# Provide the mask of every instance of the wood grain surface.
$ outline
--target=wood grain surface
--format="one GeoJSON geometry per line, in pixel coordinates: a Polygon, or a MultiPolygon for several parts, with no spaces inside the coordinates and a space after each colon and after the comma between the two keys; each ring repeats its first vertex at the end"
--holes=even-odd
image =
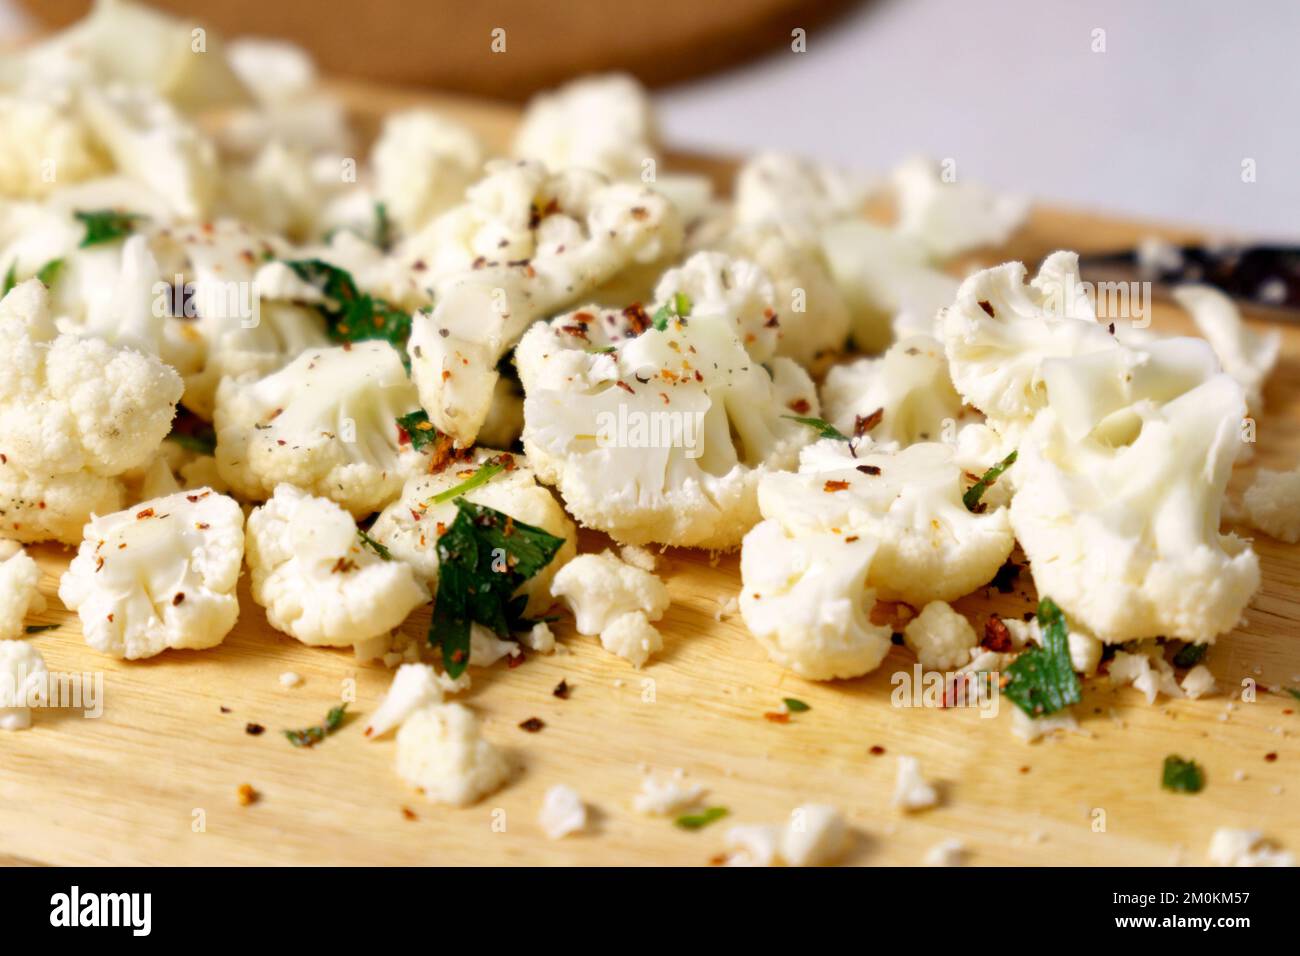
{"type": "MultiPolygon", "coordinates": [[[[664,575],[674,602],[662,624],[666,649],[640,672],[560,624],[568,653],[477,672],[466,701],[485,718],[485,733],[510,753],[516,768],[509,786],[474,807],[454,810],[427,802],[395,776],[393,740],[364,740],[358,719],[312,750],[293,749],[279,731],[314,723],[354,687],[357,714],[373,712],[392,675],[380,666],[358,666],[350,652],[307,648],[271,629],[241,583],[241,620],[221,648],[199,652],[169,652],[148,662],[117,662],[88,648],[54,594],[68,553],[44,545],[36,549],[51,610],[36,619],[62,626],[31,638],[53,671],[102,673],[106,707],[97,720],[69,711],[38,711],[31,731],[0,735],[0,862],[67,864],[707,864],[722,850],[724,829],[735,822],[779,822],[801,801],[830,802],[844,809],[856,832],[849,863],[914,865],[940,839],[961,838],[974,864],[1202,864],[1213,829],[1227,825],[1259,829],[1293,851],[1300,851],[1298,701],[1275,691],[1229,708],[1227,695],[1148,706],[1138,692],[1090,681],[1080,712],[1082,733],[1027,745],[1010,735],[1010,702],[991,720],[974,711],[891,707],[891,674],[912,668],[912,656],[897,648],[878,671],[859,680],[809,683],[770,664],[737,617],[716,618],[738,586],[737,559],[670,550],[664,575]],[[688,780],[708,788],[707,804],[728,807],[729,819],[694,833],[634,812],[631,805],[644,769],[684,769],[688,780]],[[544,791],[557,782],[577,787],[594,812],[589,833],[548,841],[535,820],[544,791]],[[940,807],[906,817],[891,807],[897,755],[915,755],[943,793],[940,807]],[[1206,769],[1207,787],[1195,796],[1160,789],[1161,762],[1171,752],[1195,759],[1206,769]],[[783,725],[762,717],[792,695],[812,706],[783,725]],[[282,688],[277,677],[289,669],[305,677],[297,689],[282,688]],[[242,807],[235,791],[247,782],[261,797],[242,807]],[[550,693],[562,678],[573,688],[567,701],[550,693]],[[533,716],[546,724],[535,734],[517,726],[533,716]],[[268,728],[260,737],[244,732],[249,721],[268,728]]],[[[1234,694],[1246,679],[1271,687],[1300,684],[1300,549],[1258,536],[1264,581],[1242,628],[1221,638],[1206,658],[1223,688],[1234,694]]],[[[1238,492],[1255,466],[1292,467],[1300,458],[1300,329],[1286,328],[1281,364],[1268,386],[1254,463],[1233,479],[1238,492]]],[[[1043,207],[1006,252],[1033,262],[1054,248],[1097,249],[1122,246],[1153,232],[1182,237],[1195,234],[1043,207]]],[[[990,610],[1015,615],[1033,606],[1026,574],[1015,594],[979,593],[959,603],[979,624],[990,610]]],[[[505,109],[423,97],[461,116],[499,143],[514,115],[505,109]]],[[[373,116],[410,97],[350,86],[350,95],[373,116]]],[[[1188,327],[1176,308],[1159,305],[1155,328],[1188,327]]],[[[727,163],[693,160],[690,164],[725,178],[727,163]]],[[[422,613],[407,625],[419,633],[428,619],[422,613]]],[[[599,548],[604,540],[592,533],[583,546],[599,548]]]]}

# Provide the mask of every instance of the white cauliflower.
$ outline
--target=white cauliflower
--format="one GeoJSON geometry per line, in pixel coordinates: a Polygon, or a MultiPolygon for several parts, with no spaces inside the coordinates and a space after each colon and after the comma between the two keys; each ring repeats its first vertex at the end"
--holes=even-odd
{"type": "Polygon", "coordinates": [[[735,185],[735,217],[740,224],[770,223],[780,226],[789,237],[798,241],[813,243],[821,229],[833,222],[858,215],[871,187],[859,177],[789,154],[768,152],[759,154],[745,163],[737,173],[735,185]]]}
{"type": "Polygon", "coordinates": [[[108,171],[111,165],[77,113],[75,99],[65,90],[54,88],[13,95],[0,95],[0,138],[7,146],[0,154],[0,196],[16,198],[41,198],[64,185],[86,180],[108,171]]]}
{"type": "Polygon", "coordinates": [[[1245,324],[1234,301],[1215,287],[1204,285],[1181,285],[1171,292],[1178,304],[1188,311],[1200,332],[1210,344],[1223,369],[1241,384],[1245,392],[1248,409],[1254,415],[1263,410],[1263,387],[1278,361],[1281,344],[1281,330],[1273,329],[1261,333],[1254,331],[1245,324]]]}
{"type": "Polygon", "coordinates": [[[1160,693],[1175,699],[1184,695],[1178,682],[1172,665],[1165,660],[1158,644],[1144,642],[1144,646],[1139,646],[1136,652],[1117,651],[1108,663],[1107,678],[1112,686],[1132,686],[1145,696],[1148,704],[1154,704],[1160,693]]]}
{"type": "Polygon", "coordinates": [[[413,713],[424,706],[442,704],[444,691],[431,665],[419,663],[409,663],[399,666],[382,702],[368,720],[364,734],[369,739],[377,739],[401,724],[413,713]]]}
{"type": "Polygon", "coordinates": [[[1294,855],[1277,847],[1274,843],[1265,839],[1260,831],[1222,827],[1214,831],[1208,851],[1208,857],[1211,863],[1219,866],[1242,867],[1293,867],[1295,863],[1294,855]]]}
{"type": "Polygon", "coordinates": [[[1261,469],[1243,495],[1242,502],[1246,514],[1252,526],[1281,541],[1293,544],[1300,540],[1300,469],[1284,472],[1261,469]]]}
{"type": "Polygon", "coordinates": [[[935,258],[945,259],[979,247],[1005,244],[1028,216],[1029,204],[1023,197],[999,195],[980,184],[957,180],[954,170],[952,178],[946,178],[938,165],[921,157],[902,163],[891,176],[898,209],[898,230],[903,234],[919,239],[935,258]]]}
{"type": "Polygon", "coordinates": [[[15,731],[31,727],[31,706],[40,706],[48,699],[48,672],[42,656],[37,649],[28,642],[15,640],[0,640],[0,730],[15,731]]]}
{"type": "Polygon", "coordinates": [[[123,491],[116,476],[145,465],[156,453],[169,428],[183,387],[177,374],[157,359],[95,339],[56,334],[48,312],[48,296],[40,282],[31,280],[16,287],[0,304],[0,339],[6,343],[0,355],[0,516],[6,535],[24,541],[56,539],[70,544],[80,539],[81,526],[92,513],[120,508],[123,491]]]}
{"type": "Polygon", "coordinates": [[[660,579],[651,573],[625,563],[609,550],[598,554],[585,554],[571,560],[556,574],[551,587],[554,596],[563,600],[575,615],[577,630],[584,635],[598,635],[605,649],[623,657],[639,668],[654,653],[662,648],[662,637],[650,622],[661,619],[671,602],[668,593],[660,579]]]}
{"type": "Polygon", "coordinates": [[[459,703],[427,705],[413,712],[402,724],[397,734],[397,772],[405,780],[419,789],[431,800],[456,806],[469,805],[500,788],[510,775],[510,766],[504,754],[482,735],[480,722],[473,712],[459,703]]]}
{"type": "Polygon", "coordinates": [[[575,166],[594,170],[613,179],[640,178],[658,159],[656,122],[648,93],[635,79],[622,73],[579,78],[554,90],[538,94],[529,102],[515,136],[512,151],[516,158],[539,161],[555,171],[575,166]]]}
{"type": "Polygon", "coordinates": [[[408,110],[387,116],[372,153],[376,196],[404,233],[414,232],[434,217],[462,201],[467,188],[479,178],[484,160],[484,149],[472,131],[430,110],[408,110]]]}
{"type": "Polygon", "coordinates": [[[242,496],[262,500],[282,481],[335,501],[359,517],[381,508],[399,494],[406,478],[415,473],[427,459],[401,440],[396,419],[419,408],[418,397],[396,350],[386,342],[374,340],[330,348],[310,349],[280,370],[259,380],[225,379],[218,388],[214,421],[217,436],[216,459],[220,475],[242,496]]]}
{"type": "Polygon", "coordinates": [[[750,824],[733,827],[726,833],[725,842],[732,852],[728,865],[760,866],[783,865],[797,867],[834,865],[852,844],[852,833],[842,813],[835,807],[823,804],[805,804],[791,811],[789,822],[783,825],[750,824]]]}
{"type": "Polygon", "coordinates": [[[934,807],[939,801],[939,795],[935,787],[923,777],[918,759],[912,756],[900,755],[897,762],[897,775],[893,801],[895,806],[906,812],[911,812],[934,807]]]}
{"type": "Polygon", "coordinates": [[[759,361],[767,361],[775,353],[779,332],[774,288],[766,273],[755,263],[742,258],[734,258],[722,252],[696,252],[682,264],[665,272],[655,289],[654,300],[658,307],[668,308],[674,315],[684,307],[683,315],[696,320],[730,323],[741,338],[749,354],[759,361]]]}
{"type": "Polygon", "coordinates": [[[45,601],[39,590],[40,570],[37,564],[16,542],[0,538],[0,640],[8,640],[20,637],[24,634],[24,619],[28,614],[39,613],[45,609],[45,601]]]}
{"type": "Polygon", "coordinates": [[[915,653],[924,670],[948,671],[957,668],[969,661],[972,649],[980,644],[973,628],[965,616],[957,612],[945,601],[933,601],[926,605],[918,616],[907,623],[903,631],[905,643],[915,653]]]}
{"type": "Polygon", "coordinates": [[[918,336],[895,343],[880,358],[865,358],[833,367],[827,375],[821,390],[823,417],[845,435],[858,435],[858,423],[867,425],[878,410],[882,415],[876,423],[862,432],[878,442],[896,442],[905,447],[919,441],[937,441],[944,438],[946,429],[952,427],[963,411],[961,400],[952,386],[942,345],[928,336],[918,336]]]}
{"type": "Polygon", "coordinates": [[[247,554],[253,598],[266,609],[270,625],[310,645],[347,646],[394,629],[415,609],[429,600],[428,592],[418,579],[413,568],[402,560],[386,559],[363,539],[353,518],[333,501],[313,496],[289,484],[279,484],[268,502],[252,511],[247,521],[247,554]]]}
{"type": "Polygon", "coordinates": [[[683,226],[669,201],[647,189],[627,183],[610,184],[596,174],[575,169],[549,176],[542,167],[527,163],[496,169],[469,191],[467,203],[443,215],[405,243],[398,256],[415,271],[427,270],[436,304],[432,310],[415,314],[410,342],[412,373],[432,422],[461,446],[471,445],[486,420],[499,375],[496,365],[532,322],[571,304],[633,264],[653,262],[675,253],[681,247],[683,226]]]}
{"type": "Polygon", "coordinates": [[[539,824],[549,839],[560,839],[570,834],[580,832],[586,828],[588,816],[587,808],[578,792],[567,785],[558,784],[550,787],[545,793],[538,817],[539,824]]]}
{"type": "Polygon", "coordinates": [[[87,643],[99,651],[130,660],[154,656],[169,648],[204,649],[218,645],[234,625],[240,610],[235,592],[244,549],[243,512],[233,499],[205,489],[147,501],[122,512],[93,518],[86,526],[84,539],[59,586],[60,600],[78,613],[87,643]]]}
{"type": "Polygon", "coordinates": [[[550,585],[556,573],[576,554],[576,529],[548,488],[538,485],[525,458],[479,448],[467,461],[455,460],[437,473],[414,476],[408,480],[399,498],[386,507],[369,531],[372,537],[390,550],[394,557],[412,566],[420,579],[436,592],[439,565],[438,542],[441,532],[452,524],[459,513],[454,498],[437,503],[433,499],[461,484],[490,462],[506,463],[506,469],[463,495],[466,501],[497,510],[522,523],[538,527],[566,541],[546,567],[526,581],[518,592],[529,597],[524,615],[531,618],[542,617],[551,604],[550,585]]]}
{"type": "Polygon", "coordinates": [[[718,549],[734,547],[758,518],[756,488],[763,473],[790,466],[813,432],[791,417],[818,413],[815,391],[806,373],[790,360],[776,356],[766,367],[753,360],[740,341],[734,317],[673,318],[654,329],[644,313],[635,307],[619,312],[584,309],[531,328],[516,350],[516,363],[526,392],[524,446],[540,480],[558,486],[568,509],[581,523],[608,532],[621,543],[657,543],[718,549]]]}

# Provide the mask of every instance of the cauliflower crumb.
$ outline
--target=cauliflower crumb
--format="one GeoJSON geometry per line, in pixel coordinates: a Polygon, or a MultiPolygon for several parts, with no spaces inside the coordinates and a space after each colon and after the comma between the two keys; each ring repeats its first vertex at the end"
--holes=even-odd
{"type": "Polygon", "coordinates": [[[48,673],[42,655],[30,644],[22,641],[0,640],[0,730],[12,731],[29,728],[31,724],[31,705],[43,703],[48,687],[48,673]]]}
{"type": "Polygon", "coordinates": [[[552,594],[566,603],[574,613],[579,632],[588,635],[599,635],[604,649],[623,657],[639,668],[655,652],[662,648],[662,637],[650,622],[661,619],[670,602],[667,590],[659,579],[649,572],[625,563],[608,550],[600,554],[580,555],[559,571],[552,585],[552,594]]]}
{"type": "Polygon", "coordinates": [[[927,866],[938,867],[949,867],[963,865],[968,854],[967,848],[961,840],[954,838],[950,838],[937,843],[926,852],[923,863],[927,866]]]}
{"type": "Polygon", "coordinates": [[[279,682],[282,687],[287,688],[294,688],[301,685],[304,682],[302,677],[298,673],[291,671],[287,671],[279,674],[279,682]]]}
{"type": "Polygon", "coordinates": [[[1111,684],[1115,686],[1131,685],[1143,693],[1149,704],[1154,704],[1160,692],[1170,697],[1182,697],[1183,693],[1177,682],[1173,668],[1160,654],[1158,648],[1151,646],[1152,653],[1131,653],[1123,651],[1116,652],[1109,665],[1108,677],[1111,684]]]}
{"type": "Polygon", "coordinates": [[[776,864],[798,867],[833,865],[845,853],[851,842],[850,830],[840,811],[832,806],[821,804],[807,804],[793,809],[787,825],[744,825],[733,827],[726,834],[726,843],[732,854],[728,860],[729,865],[768,866],[776,864]]]}
{"type": "Polygon", "coordinates": [[[587,809],[577,791],[563,784],[558,784],[551,787],[546,791],[537,820],[549,839],[559,839],[573,833],[581,832],[587,825],[587,809]]]}
{"type": "Polygon", "coordinates": [[[939,798],[937,790],[923,778],[917,758],[901,754],[897,764],[898,771],[893,801],[895,806],[907,812],[923,810],[937,805],[939,798]]]}
{"type": "Polygon", "coordinates": [[[1224,827],[1217,829],[1212,837],[1208,852],[1210,862],[1219,866],[1244,867],[1291,867],[1295,865],[1293,854],[1269,845],[1259,831],[1224,827]]]}
{"type": "Polygon", "coordinates": [[[432,667],[426,664],[413,663],[403,665],[398,668],[382,702],[372,715],[364,731],[366,737],[373,740],[385,735],[388,731],[400,725],[415,711],[427,705],[442,704],[444,689],[432,667]]]}
{"type": "Polygon", "coordinates": [[[683,784],[680,770],[671,777],[663,778],[648,774],[642,779],[640,792],[635,796],[634,807],[638,813],[650,815],[668,816],[681,811],[697,803],[705,793],[705,788],[695,784],[683,784]]]}
{"type": "Polygon", "coordinates": [[[623,561],[628,564],[650,573],[655,572],[658,562],[657,556],[646,548],[635,545],[625,545],[620,548],[619,554],[623,561]]]}
{"type": "Polygon", "coordinates": [[[0,539],[0,639],[6,640],[20,637],[24,632],[23,621],[28,614],[39,613],[45,609],[45,602],[38,589],[40,571],[35,561],[15,542],[0,539]]]}
{"type": "Polygon", "coordinates": [[[1079,727],[1073,713],[1068,708],[1055,714],[1031,718],[1018,708],[1012,710],[1012,733],[1029,744],[1043,737],[1058,731],[1079,732],[1079,727]]]}
{"type": "Polygon", "coordinates": [[[962,665],[969,660],[970,652],[979,642],[974,630],[967,619],[945,602],[933,601],[926,605],[918,616],[908,623],[904,629],[904,638],[907,646],[915,652],[923,668],[927,670],[948,670],[962,665]]]}
{"type": "Polygon", "coordinates": [[[1207,666],[1200,663],[1187,672],[1181,684],[1182,691],[1189,699],[1195,699],[1212,694],[1218,689],[1214,676],[1207,666]]]}
{"type": "Polygon", "coordinates": [[[1300,469],[1283,473],[1261,468],[1254,482],[1244,493],[1242,504],[1252,526],[1281,541],[1294,544],[1300,540],[1300,469]]]}
{"type": "Polygon", "coordinates": [[[553,653],[557,647],[555,637],[547,622],[539,621],[527,632],[522,635],[520,640],[528,649],[544,654],[553,653]]]}
{"type": "Polygon", "coordinates": [[[402,724],[397,734],[397,772],[404,779],[421,790],[433,801],[459,806],[469,805],[500,788],[509,776],[509,766],[504,754],[482,736],[480,722],[473,712],[459,703],[427,705],[413,712],[402,724]]]}

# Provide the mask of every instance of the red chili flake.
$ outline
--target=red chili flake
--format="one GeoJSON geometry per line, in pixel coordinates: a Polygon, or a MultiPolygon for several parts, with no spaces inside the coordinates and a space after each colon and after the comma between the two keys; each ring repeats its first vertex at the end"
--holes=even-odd
{"type": "Polygon", "coordinates": [[[770,722],[784,724],[789,723],[791,715],[787,712],[780,712],[770,711],[764,713],[763,717],[770,722]]]}
{"type": "Polygon", "coordinates": [[[1019,773],[1024,774],[1029,773],[1031,768],[1026,765],[1019,767],[1019,773]]]}
{"type": "Polygon", "coordinates": [[[881,474],[881,468],[874,465],[865,464],[856,466],[856,470],[870,476],[877,476],[881,474]]]}
{"type": "Polygon", "coordinates": [[[232,712],[230,708],[224,705],[220,705],[219,709],[222,714],[228,714],[232,712]]]}
{"type": "Polygon", "coordinates": [[[779,317],[772,308],[765,308],[764,313],[766,318],[765,327],[772,328],[779,326],[779,317]]]}
{"type": "MultiPolygon", "coordinates": [[[[101,570],[104,565],[105,561],[102,555],[97,557],[96,562],[96,566],[95,571],[97,572],[101,570]]],[[[111,621],[111,615],[110,618],[111,621]]]]}
{"type": "Polygon", "coordinates": [[[1278,754],[1275,752],[1268,752],[1264,758],[1266,762],[1275,762],[1278,758],[1278,754]]]}
{"type": "Polygon", "coordinates": [[[787,403],[790,409],[798,414],[805,414],[810,410],[811,406],[809,402],[806,398],[799,398],[787,403]]]}
{"type": "Polygon", "coordinates": [[[249,806],[258,800],[260,796],[257,790],[249,784],[245,783],[239,786],[237,790],[237,797],[238,803],[242,806],[249,806]]]}
{"type": "Polygon", "coordinates": [[[986,300],[981,300],[977,303],[984,312],[991,317],[996,317],[995,312],[990,302],[986,300]]]}
{"type": "Polygon", "coordinates": [[[874,745],[870,747],[869,753],[874,756],[879,756],[883,755],[887,752],[884,747],[879,745],[874,745]]]}
{"type": "Polygon", "coordinates": [[[515,669],[525,662],[526,656],[522,650],[519,653],[508,656],[508,669],[515,669]]]}
{"type": "Polygon", "coordinates": [[[173,606],[179,606],[185,599],[185,594],[182,592],[177,592],[174,596],[172,602],[173,606]]]}
{"type": "Polygon", "coordinates": [[[616,382],[617,386],[625,391],[630,394],[635,394],[634,389],[624,381],[620,380],[616,382]]]}
{"type": "Polygon", "coordinates": [[[881,423],[883,419],[884,411],[882,406],[866,416],[855,416],[854,437],[861,437],[881,423]]]}
{"type": "Polygon", "coordinates": [[[552,689],[552,695],[560,699],[565,700],[569,699],[570,688],[565,679],[563,679],[552,689]]]}
{"type": "Polygon", "coordinates": [[[136,514],[136,519],[139,520],[146,519],[154,516],[154,509],[150,508],[146,508],[136,514]]]}
{"type": "Polygon", "coordinates": [[[649,217],[649,213],[647,209],[640,206],[631,208],[631,215],[634,220],[639,221],[644,221],[649,217]]]}
{"type": "Polygon", "coordinates": [[[622,314],[634,336],[645,332],[650,327],[651,322],[643,307],[639,303],[635,303],[622,310],[622,314]]]}
{"type": "Polygon", "coordinates": [[[248,722],[245,727],[245,734],[252,736],[258,736],[264,733],[266,728],[262,725],[254,722],[248,722]]]}
{"type": "Polygon", "coordinates": [[[830,493],[846,490],[849,488],[849,482],[846,480],[827,480],[824,484],[824,491],[830,493]]]}
{"type": "Polygon", "coordinates": [[[418,819],[416,813],[408,807],[403,806],[401,809],[402,816],[409,821],[414,821],[418,819]]]}
{"type": "Polygon", "coordinates": [[[530,733],[536,733],[542,730],[545,725],[541,719],[536,717],[530,717],[518,725],[520,729],[530,733]]]}
{"type": "Polygon", "coordinates": [[[1010,652],[1014,646],[1010,632],[1005,623],[995,612],[986,621],[981,645],[991,651],[1002,653],[1010,652]]]}

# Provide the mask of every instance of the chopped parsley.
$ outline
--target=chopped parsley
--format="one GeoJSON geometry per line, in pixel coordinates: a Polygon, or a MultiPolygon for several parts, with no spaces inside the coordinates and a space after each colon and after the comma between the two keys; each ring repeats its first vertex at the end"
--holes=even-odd
{"type": "Polygon", "coordinates": [[[348,704],[344,703],[331,709],[322,724],[299,730],[288,730],[284,731],[287,738],[294,747],[309,748],[321,742],[342,725],[348,704]]]}
{"type": "Polygon", "coordinates": [[[373,538],[364,530],[358,528],[357,534],[363,545],[371,550],[383,560],[388,561],[392,560],[392,556],[388,548],[373,538]]]}
{"type": "Polygon", "coordinates": [[[103,210],[79,211],[74,212],[74,217],[86,226],[86,233],[78,247],[83,248],[117,240],[131,234],[136,227],[136,223],[148,218],[142,215],[107,209],[103,210]]]}
{"type": "Polygon", "coordinates": [[[674,318],[685,318],[690,315],[692,308],[692,302],[688,296],[679,291],[674,294],[670,302],[660,307],[654,314],[652,318],[652,327],[659,331],[665,331],[670,320],[674,318]]]}
{"type": "Polygon", "coordinates": [[[1162,787],[1170,791],[1188,793],[1196,793],[1202,790],[1205,782],[1204,771],[1194,760],[1188,760],[1176,755],[1170,755],[1165,758],[1162,776],[1162,787]]]}
{"type": "Polygon", "coordinates": [[[421,451],[430,444],[435,442],[439,436],[437,429],[429,420],[427,412],[422,409],[417,410],[396,419],[397,424],[409,437],[414,450],[421,451]]]}
{"type": "Polygon", "coordinates": [[[375,233],[374,240],[376,245],[382,250],[386,252],[391,248],[393,239],[392,226],[385,203],[381,201],[375,203],[374,209],[375,215],[375,233]]]}
{"type": "Polygon", "coordinates": [[[455,486],[434,496],[430,500],[430,504],[441,504],[453,499],[458,498],[477,487],[485,484],[504,469],[505,465],[500,460],[490,460],[485,462],[472,476],[455,486]]]}
{"type": "Polygon", "coordinates": [[[1191,668],[1199,664],[1205,656],[1208,650],[1208,644],[1197,644],[1187,643],[1175,655],[1173,659],[1174,665],[1181,669],[1191,668]]]}
{"type": "Polygon", "coordinates": [[[29,625],[25,627],[25,634],[34,634],[41,633],[57,629],[61,625],[55,624],[46,624],[42,625],[29,625]]]}
{"type": "Polygon", "coordinates": [[[794,698],[784,698],[783,702],[788,712],[794,713],[805,712],[811,709],[810,705],[801,700],[794,698]]]}
{"type": "Polygon", "coordinates": [[[51,260],[44,265],[36,272],[35,276],[45,287],[50,288],[57,279],[62,270],[64,263],[63,259],[60,258],[51,260]]]}
{"type": "Polygon", "coordinates": [[[677,817],[674,824],[682,829],[693,830],[701,829],[727,816],[729,812],[727,808],[719,806],[714,806],[706,809],[697,814],[688,814],[677,817]]]}
{"type": "Polygon", "coordinates": [[[784,415],[783,418],[789,419],[817,430],[819,437],[845,441],[851,440],[829,423],[822,419],[814,417],[804,417],[792,415],[784,415]]]}
{"type": "Polygon", "coordinates": [[[970,512],[977,512],[981,510],[980,500],[985,492],[1003,473],[1011,465],[1017,460],[1018,452],[1013,450],[1006,458],[989,468],[980,479],[963,494],[963,503],[970,512]]]}
{"type": "Polygon", "coordinates": [[[199,423],[192,431],[180,431],[174,430],[167,435],[166,439],[189,451],[210,456],[215,454],[216,440],[215,430],[205,423],[199,423]]]}
{"type": "Polygon", "coordinates": [[[1067,627],[1061,610],[1050,598],[1044,597],[1039,602],[1037,613],[1043,639],[1042,645],[1023,652],[1005,671],[1008,680],[1003,690],[1016,706],[1032,718],[1056,712],[1081,700],[1080,684],[1073,668],[1069,652],[1067,627]]]}
{"type": "Polygon", "coordinates": [[[430,644],[441,648],[444,666],[450,678],[458,678],[468,665],[471,623],[478,623],[504,638],[530,624],[522,618],[528,597],[514,593],[546,566],[562,546],[565,540],[537,527],[518,522],[506,514],[459,498],[454,499],[459,514],[438,540],[439,581],[428,638],[430,644]]]}
{"type": "Polygon", "coordinates": [[[385,340],[397,348],[407,363],[405,347],[410,334],[412,321],[411,315],[380,298],[361,292],[349,272],[318,259],[290,260],[285,262],[299,278],[320,290],[328,301],[321,307],[331,339],[340,342],[355,342],[367,340],[385,340]]]}
{"type": "Polygon", "coordinates": [[[1297,700],[1300,700],[1300,689],[1287,687],[1283,689],[1290,695],[1297,700]]]}
{"type": "Polygon", "coordinates": [[[7,294],[17,285],[16,272],[16,260],[10,264],[10,265],[5,275],[2,292],[0,292],[0,297],[7,294]]]}

